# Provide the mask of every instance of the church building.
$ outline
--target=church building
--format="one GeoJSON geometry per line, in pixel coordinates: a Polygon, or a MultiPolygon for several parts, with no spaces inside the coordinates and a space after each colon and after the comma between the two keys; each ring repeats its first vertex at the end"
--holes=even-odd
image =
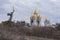
{"type": "Polygon", "coordinates": [[[41,14],[40,16],[36,10],[35,10],[33,15],[30,17],[30,21],[31,25],[40,25],[41,21],[41,17],[42,19],[41,14]]]}
{"type": "MultiPolygon", "coordinates": [[[[42,16],[38,14],[37,10],[35,9],[33,14],[34,15],[30,16],[30,24],[36,26],[40,26],[41,24],[41,22],[42,16]]],[[[44,26],[48,26],[50,23],[50,22],[47,17],[46,19],[45,17],[44,26]]]]}

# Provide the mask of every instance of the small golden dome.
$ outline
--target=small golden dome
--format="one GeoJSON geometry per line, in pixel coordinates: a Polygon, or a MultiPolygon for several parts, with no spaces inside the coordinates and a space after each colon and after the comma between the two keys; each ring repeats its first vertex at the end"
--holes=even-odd
{"type": "Polygon", "coordinates": [[[34,17],[34,15],[29,18],[31,19],[35,18],[34,17]]]}
{"type": "Polygon", "coordinates": [[[47,21],[50,19],[46,18],[44,19],[47,21]]]}
{"type": "Polygon", "coordinates": [[[40,15],[36,18],[40,18],[41,20],[42,16],[40,15]]]}

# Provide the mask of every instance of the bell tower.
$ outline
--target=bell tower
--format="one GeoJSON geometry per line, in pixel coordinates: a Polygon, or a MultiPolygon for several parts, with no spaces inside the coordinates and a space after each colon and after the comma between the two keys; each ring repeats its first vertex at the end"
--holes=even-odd
{"type": "Polygon", "coordinates": [[[50,21],[49,21],[48,17],[46,17],[44,22],[45,26],[49,26],[50,25],[50,21]]]}

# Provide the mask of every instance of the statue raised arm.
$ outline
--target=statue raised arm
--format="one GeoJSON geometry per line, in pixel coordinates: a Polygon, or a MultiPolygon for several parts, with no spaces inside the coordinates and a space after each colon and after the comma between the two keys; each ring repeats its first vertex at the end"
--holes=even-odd
{"type": "Polygon", "coordinates": [[[10,16],[9,20],[7,21],[12,21],[13,13],[14,13],[14,9],[13,7],[13,11],[7,14],[9,16],[10,16]]]}

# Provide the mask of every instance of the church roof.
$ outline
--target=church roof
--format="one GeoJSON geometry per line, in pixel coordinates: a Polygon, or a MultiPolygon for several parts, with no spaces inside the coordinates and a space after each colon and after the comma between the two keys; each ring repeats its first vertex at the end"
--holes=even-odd
{"type": "Polygon", "coordinates": [[[38,15],[38,13],[36,9],[35,8],[34,13],[30,18],[30,19],[35,18],[42,18],[42,16],[40,15],[38,15]]]}

